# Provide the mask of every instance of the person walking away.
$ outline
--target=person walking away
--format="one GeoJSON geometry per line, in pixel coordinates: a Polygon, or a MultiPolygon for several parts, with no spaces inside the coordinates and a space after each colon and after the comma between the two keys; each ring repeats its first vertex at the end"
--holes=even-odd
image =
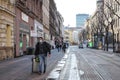
{"type": "Polygon", "coordinates": [[[47,60],[47,56],[49,56],[50,58],[51,52],[51,48],[50,44],[49,44],[46,42],[44,40],[41,36],[39,39],[39,43],[38,41],[36,45],[35,56],[39,56],[40,60],[39,65],[39,74],[45,73],[46,71],[47,60]]]}
{"type": "Polygon", "coordinates": [[[66,51],[66,43],[63,43],[62,49],[65,54],[66,51]]]}
{"type": "Polygon", "coordinates": [[[62,42],[61,41],[59,46],[60,48],[60,52],[62,48],[62,42]]]}
{"type": "Polygon", "coordinates": [[[59,42],[57,42],[56,47],[59,53],[60,50],[60,47],[59,42]]]}

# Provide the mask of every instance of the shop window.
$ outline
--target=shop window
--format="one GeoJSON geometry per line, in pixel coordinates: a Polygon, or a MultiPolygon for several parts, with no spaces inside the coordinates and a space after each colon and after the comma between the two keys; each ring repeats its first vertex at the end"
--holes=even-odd
{"type": "Polygon", "coordinates": [[[22,32],[19,36],[20,40],[20,41],[19,45],[21,49],[23,46],[22,36],[22,32]]]}

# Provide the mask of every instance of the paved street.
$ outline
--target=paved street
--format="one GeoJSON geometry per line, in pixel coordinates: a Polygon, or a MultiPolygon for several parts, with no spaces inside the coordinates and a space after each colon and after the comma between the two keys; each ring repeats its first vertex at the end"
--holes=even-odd
{"type": "Polygon", "coordinates": [[[32,66],[31,58],[34,56],[25,56],[11,60],[5,61],[0,62],[0,80],[42,80],[46,78],[46,77],[55,66],[57,62],[58,61],[62,58],[64,54],[60,52],[58,54],[57,50],[53,50],[52,53],[51,57],[49,58],[48,59],[48,65],[46,74],[40,76],[39,74],[35,73],[31,73],[31,64],[32,66]]]}
{"type": "Polygon", "coordinates": [[[120,80],[120,57],[119,57],[112,53],[106,52],[99,50],[90,49],[86,48],[82,49],[78,49],[78,47],[74,46],[70,48],[70,51],[68,55],[69,56],[64,69],[61,74],[60,79],[61,80],[74,80],[72,79],[77,80],[120,80]],[[73,59],[74,56],[72,55],[76,55],[77,61],[76,60],[77,66],[77,68],[74,63],[74,66],[71,70],[71,68],[73,64],[71,59],[70,61],[71,57],[73,59]],[[72,70],[77,71],[72,74],[71,75],[71,71],[74,71],[72,70]],[[76,79],[76,78],[78,74],[79,74],[79,78],[76,79]]]}
{"type": "MultiPolygon", "coordinates": [[[[66,60],[64,60],[65,58],[63,58],[62,58],[63,56],[65,57],[64,54],[65,53],[59,52],[58,54],[57,50],[53,50],[52,52],[52,56],[49,58],[48,59],[48,65],[46,74],[40,75],[36,73],[31,73],[31,58],[34,56],[25,56],[11,60],[5,61],[0,62],[0,80],[40,80],[49,79],[51,78],[46,78],[52,73],[52,69],[54,72],[54,70],[61,59],[64,59],[63,60],[61,63],[64,63],[62,70],[58,70],[59,72],[59,76],[55,79],[57,80],[120,80],[120,57],[115,54],[107,52],[105,52],[101,50],[90,49],[88,48],[80,49],[76,46],[71,46],[68,50],[66,54],[66,60]],[[63,62],[65,61],[65,63],[63,62]]],[[[51,77],[52,80],[54,80],[55,78],[53,78],[51,77]]],[[[61,66],[60,64],[59,66],[61,66]]]]}

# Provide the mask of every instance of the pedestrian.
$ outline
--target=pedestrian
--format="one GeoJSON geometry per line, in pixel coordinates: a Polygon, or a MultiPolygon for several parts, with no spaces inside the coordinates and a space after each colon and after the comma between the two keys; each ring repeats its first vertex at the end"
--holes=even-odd
{"type": "Polygon", "coordinates": [[[60,50],[60,47],[59,42],[56,43],[56,47],[59,53],[60,50]]]}
{"type": "Polygon", "coordinates": [[[47,56],[49,56],[50,58],[51,52],[51,47],[49,43],[48,45],[48,43],[44,41],[43,37],[40,37],[39,40],[36,45],[35,56],[39,56],[40,61],[39,64],[39,74],[45,73],[46,71],[47,60],[47,56]]]}
{"type": "Polygon", "coordinates": [[[61,52],[62,47],[62,43],[61,42],[59,46],[60,50],[61,52]]]}
{"type": "Polygon", "coordinates": [[[62,49],[65,54],[66,50],[66,43],[63,43],[62,48],[62,49]]]}

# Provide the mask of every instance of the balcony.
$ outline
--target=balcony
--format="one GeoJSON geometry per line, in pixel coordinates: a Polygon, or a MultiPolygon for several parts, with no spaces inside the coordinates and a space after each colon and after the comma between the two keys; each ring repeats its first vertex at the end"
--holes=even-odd
{"type": "Polygon", "coordinates": [[[16,6],[19,7],[25,7],[26,2],[23,0],[17,0],[16,2],[16,6]]]}

